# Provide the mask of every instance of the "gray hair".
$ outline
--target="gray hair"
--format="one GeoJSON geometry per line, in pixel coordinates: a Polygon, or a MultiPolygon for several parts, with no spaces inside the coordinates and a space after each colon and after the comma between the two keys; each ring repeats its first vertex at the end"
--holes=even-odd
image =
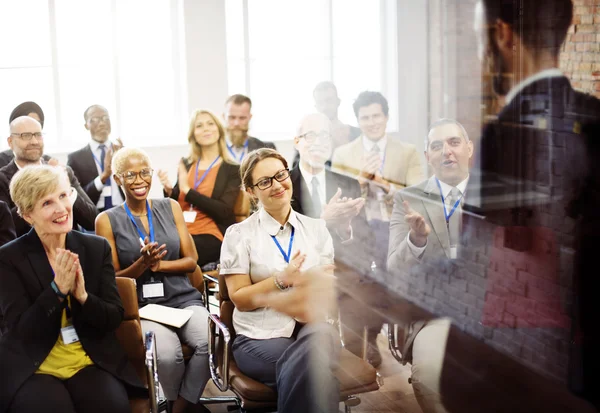
{"type": "Polygon", "coordinates": [[[426,139],[424,140],[425,146],[425,150],[427,150],[429,143],[429,136],[434,129],[440,126],[445,126],[443,125],[451,124],[457,126],[460,130],[463,136],[468,143],[470,139],[466,130],[461,123],[456,120],[449,118],[441,118],[431,123],[429,129],[426,139]]]}

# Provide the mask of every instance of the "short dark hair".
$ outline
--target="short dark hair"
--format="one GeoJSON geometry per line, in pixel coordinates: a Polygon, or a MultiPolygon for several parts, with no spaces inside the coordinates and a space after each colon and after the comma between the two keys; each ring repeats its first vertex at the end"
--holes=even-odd
{"type": "Polygon", "coordinates": [[[241,105],[245,103],[249,104],[250,108],[252,107],[252,103],[251,99],[247,96],[240,94],[236,94],[232,95],[226,100],[225,105],[229,104],[230,103],[237,105],[241,105]]]}
{"type": "Polygon", "coordinates": [[[380,104],[382,108],[383,113],[387,118],[389,111],[389,107],[387,99],[379,92],[369,91],[365,91],[360,93],[353,104],[353,109],[356,117],[358,118],[359,109],[363,107],[368,106],[372,104],[380,104]]]}
{"type": "Polygon", "coordinates": [[[336,96],[338,96],[338,93],[337,88],[333,82],[329,81],[322,81],[316,85],[313,91],[313,98],[317,91],[323,91],[331,89],[335,91],[336,96]]]}
{"type": "Polygon", "coordinates": [[[87,123],[88,118],[87,117],[88,112],[93,109],[100,108],[107,112],[108,113],[107,109],[101,105],[97,104],[96,104],[89,106],[84,112],[84,119],[87,123]]]}
{"type": "Polygon", "coordinates": [[[573,4],[571,0],[546,0],[542,1],[536,0],[481,0],[484,8],[485,18],[488,26],[493,25],[498,19],[510,25],[513,31],[522,40],[524,47],[535,54],[544,51],[550,52],[553,56],[557,56],[565,39],[573,18],[573,4]]]}

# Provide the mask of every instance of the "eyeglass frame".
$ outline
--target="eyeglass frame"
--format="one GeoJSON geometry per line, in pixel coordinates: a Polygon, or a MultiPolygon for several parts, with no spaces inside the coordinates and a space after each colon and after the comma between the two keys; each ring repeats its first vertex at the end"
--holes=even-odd
{"type": "Polygon", "coordinates": [[[102,121],[105,123],[109,122],[110,120],[110,116],[108,115],[104,115],[100,117],[91,117],[87,120],[91,123],[96,124],[102,121]]]}
{"type": "Polygon", "coordinates": [[[125,183],[129,184],[134,183],[137,179],[138,175],[139,176],[141,180],[147,182],[151,182],[154,173],[154,169],[152,168],[144,168],[138,172],[131,171],[127,171],[116,175],[120,177],[125,183]],[[149,181],[143,178],[142,176],[142,172],[147,171],[147,170],[151,171],[149,176],[150,180],[149,181]],[[134,174],[133,179],[129,179],[129,180],[125,177],[125,173],[130,173],[134,174]]]}
{"type": "Polygon", "coordinates": [[[44,138],[44,133],[42,132],[25,132],[23,133],[10,133],[11,136],[15,136],[23,140],[24,141],[31,141],[34,136],[37,140],[43,140],[44,138]],[[28,137],[24,137],[24,135],[32,135],[27,138],[28,137]]]}
{"type": "Polygon", "coordinates": [[[250,186],[249,189],[252,188],[256,187],[261,190],[265,190],[271,188],[273,184],[273,180],[275,180],[278,182],[282,182],[289,178],[290,178],[290,172],[289,168],[285,168],[280,170],[277,173],[271,177],[266,177],[262,178],[259,182],[250,186]],[[268,179],[269,181],[269,185],[263,188],[258,187],[259,183],[268,179]],[[287,171],[286,177],[280,180],[275,177],[282,172],[287,171]]]}
{"type": "Polygon", "coordinates": [[[329,133],[325,132],[321,132],[317,133],[313,131],[309,131],[305,133],[298,136],[298,138],[305,139],[307,143],[313,143],[324,138],[331,139],[332,135],[329,133]],[[314,137],[309,138],[308,135],[314,135],[314,137]]]}

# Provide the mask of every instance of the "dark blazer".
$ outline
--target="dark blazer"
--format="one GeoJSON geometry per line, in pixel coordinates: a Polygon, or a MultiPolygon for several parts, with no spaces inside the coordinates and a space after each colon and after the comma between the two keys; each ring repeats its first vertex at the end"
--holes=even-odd
{"type": "Polygon", "coordinates": [[[1,246],[16,238],[13,220],[8,205],[4,202],[0,200],[0,246],[1,246]]]}
{"type": "MultiPolygon", "coordinates": [[[[373,259],[371,247],[375,245],[374,235],[369,225],[363,208],[360,212],[352,221],[353,237],[352,241],[342,244],[342,240],[334,230],[330,228],[330,234],[333,240],[336,261],[344,264],[362,276],[366,276],[370,271],[371,263],[373,259]]],[[[313,218],[319,218],[314,209],[308,188],[299,168],[293,168],[290,175],[292,180],[293,192],[291,204],[294,211],[313,218]]],[[[326,169],[325,173],[326,187],[326,200],[321,200],[326,204],[340,187],[342,191],[342,197],[358,198],[362,195],[359,182],[351,178],[326,169]]]]}
{"type": "MultiPolygon", "coordinates": [[[[73,224],[75,229],[77,224],[87,230],[94,231],[94,227],[95,219],[98,213],[96,206],[89,198],[80,185],[71,168],[67,166],[66,169],[72,187],[77,191],[78,195],[73,207],[73,224]]],[[[0,200],[3,201],[10,207],[17,236],[21,236],[29,231],[30,227],[26,221],[18,215],[16,206],[10,197],[9,186],[12,177],[18,172],[18,168],[13,160],[6,166],[0,170],[0,200]]]]}
{"type": "Polygon", "coordinates": [[[249,136],[248,139],[248,153],[254,151],[254,150],[266,147],[267,148],[276,149],[274,143],[265,141],[262,141],[257,138],[249,136]]]}
{"type": "MultiPolygon", "coordinates": [[[[239,165],[225,162],[221,162],[217,175],[213,191],[210,197],[203,195],[191,188],[185,197],[185,201],[191,204],[211,217],[215,222],[222,233],[225,234],[226,229],[231,225],[235,223],[235,215],[233,210],[241,187],[241,179],[239,173],[239,165]]],[[[180,191],[179,191],[178,181],[174,187],[170,197],[178,201],[180,191]]],[[[193,164],[186,158],[182,158],[188,172],[193,164]]]]}
{"type": "MultiPolygon", "coordinates": [[[[54,275],[42,243],[33,228],[29,233],[0,248],[0,311],[3,315],[3,330],[0,339],[0,374],[2,381],[0,388],[0,413],[5,412],[18,389],[36,371],[52,349],[60,332],[62,311],[66,304],[66,300],[61,303],[50,285],[54,275]]],[[[114,332],[123,320],[124,310],[117,290],[110,246],[105,239],[71,230],[66,236],[66,249],[78,254],[85,278],[85,284],[89,297],[83,307],[74,298],[71,302],[73,322],[84,349],[95,364],[121,380],[132,390],[141,392],[144,387],[117,340],[114,332]]]]}
{"type": "MultiPolygon", "coordinates": [[[[10,149],[0,152],[0,168],[2,168],[10,163],[14,158],[14,154],[12,150],[10,149]]],[[[43,155],[43,158],[47,161],[48,161],[52,158],[48,155],[43,155]]]]}

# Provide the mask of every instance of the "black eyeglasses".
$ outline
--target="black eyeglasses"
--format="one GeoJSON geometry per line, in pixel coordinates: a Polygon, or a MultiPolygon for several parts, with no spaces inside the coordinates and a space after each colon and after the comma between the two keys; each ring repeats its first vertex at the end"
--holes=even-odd
{"type": "Polygon", "coordinates": [[[91,117],[89,120],[89,122],[95,124],[101,122],[99,121],[108,122],[110,119],[111,118],[107,115],[105,115],[101,117],[91,117]]]}
{"type": "Polygon", "coordinates": [[[129,184],[135,182],[136,179],[138,175],[140,176],[142,180],[146,181],[150,181],[152,178],[153,173],[153,169],[149,168],[145,168],[138,172],[131,171],[127,171],[121,174],[118,175],[121,176],[125,182],[129,184]]]}
{"type": "Polygon", "coordinates": [[[44,136],[42,132],[37,132],[33,133],[29,132],[24,132],[26,133],[11,133],[11,136],[16,136],[20,138],[25,141],[29,141],[34,137],[38,140],[42,140],[44,136]]]}
{"type": "Polygon", "coordinates": [[[267,189],[271,187],[274,179],[281,182],[289,178],[290,174],[289,169],[284,169],[279,171],[273,176],[269,178],[263,178],[251,187],[257,186],[261,191],[267,189]]]}

